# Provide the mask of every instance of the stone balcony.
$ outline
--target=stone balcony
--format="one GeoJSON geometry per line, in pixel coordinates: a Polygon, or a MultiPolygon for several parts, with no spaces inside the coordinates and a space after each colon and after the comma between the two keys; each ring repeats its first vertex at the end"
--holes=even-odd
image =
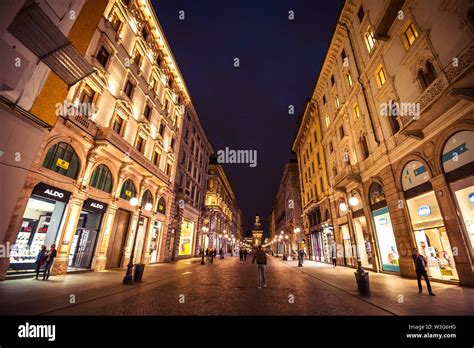
{"type": "Polygon", "coordinates": [[[145,156],[130,144],[122,137],[110,128],[99,127],[96,134],[95,139],[97,141],[106,141],[113,145],[122,152],[127,155],[135,162],[147,170],[153,175],[158,178],[165,183],[168,184],[170,183],[169,179],[164,172],[163,172],[145,156]]]}
{"type": "Polygon", "coordinates": [[[334,182],[336,190],[343,189],[351,182],[361,182],[360,169],[358,165],[346,165],[336,176],[334,179],[334,182]]]}
{"type": "Polygon", "coordinates": [[[65,117],[63,116],[66,121],[72,123],[93,137],[95,137],[98,129],[97,125],[88,117],[80,115],[76,115],[72,116],[67,116],[65,117]]]}

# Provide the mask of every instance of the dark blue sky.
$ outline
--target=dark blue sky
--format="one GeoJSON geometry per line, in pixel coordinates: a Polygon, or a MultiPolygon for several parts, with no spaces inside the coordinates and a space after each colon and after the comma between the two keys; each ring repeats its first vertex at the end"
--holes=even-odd
{"type": "Polygon", "coordinates": [[[342,4],[341,0],[322,1],[310,0],[275,0],[269,1],[247,0],[151,0],[158,18],[182,73],[204,128],[215,150],[226,148],[257,150],[257,168],[242,164],[226,164],[225,169],[246,219],[245,229],[251,230],[255,214],[259,211],[266,232],[267,226],[266,222],[286,162],[292,157],[290,146],[300,114],[306,99],[310,96],[327,49],[342,4]],[[294,105],[296,112],[292,115],[288,113],[288,105],[294,105]],[[240,58],[240,68],[234,68],[234,58],[240,58]],[[289,11],[294,11],[294,20],[288,20],[289,11]],[[179,13],[184,10],[185,20],[179,20],[179,13]]]}

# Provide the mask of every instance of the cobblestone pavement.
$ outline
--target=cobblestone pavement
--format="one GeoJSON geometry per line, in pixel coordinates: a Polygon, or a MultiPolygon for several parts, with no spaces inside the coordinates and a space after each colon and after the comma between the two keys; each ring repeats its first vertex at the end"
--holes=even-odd
{"type": "Polygon", "coordinates": [[[269,257],[269,263],[267,267],[267,288],[258,289],[256,285],[256,271],[250,260],[242,264],[237,257],[226,256],[225,260],[216,260],[212,266],[203,266],[198,264],[177,274],[175,278],[142,286],[137,286],[135,291],[127,291],[47,313],[49,315],[388,315],[393,314],[377,306],[369,303],[355,296],[285,265],[280,260],[269,257]]]}

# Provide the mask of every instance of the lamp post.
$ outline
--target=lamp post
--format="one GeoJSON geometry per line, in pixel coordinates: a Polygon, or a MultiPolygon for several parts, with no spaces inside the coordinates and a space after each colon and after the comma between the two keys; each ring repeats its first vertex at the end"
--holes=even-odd
{"type": "MultiPolygon", "coordinates": [[[[139,209],[139,213],[138,217],[137,226],[135,229],[134,239],[131,253],[129,262],[127,266],[127,269],[126,274],[123,280],[123,284],[128,285],[132,285],[133,283],[133,279],[132,275],[133,271],[133,262],[135,251],[136,243],[138,232],[138,227],[140,223],[143,208],[147,211],[151,211],[152,209],[152,203],[148,202],[147,202],[144,207],[140,203],[139,209]]],[[[139,201],[137,197],[132,197],[130,200],[130,204],[134,207],[139,205],[139,201]]]]}
{"type": "Polygon", "coordinates": [[[205,265],[205,261],[204,256],[205,256],[204,243],[204,234],[205,232],[206,234],[209,229],[205,226],[203,226],[202,229],[202,254],[201,265],[205,265]]]}

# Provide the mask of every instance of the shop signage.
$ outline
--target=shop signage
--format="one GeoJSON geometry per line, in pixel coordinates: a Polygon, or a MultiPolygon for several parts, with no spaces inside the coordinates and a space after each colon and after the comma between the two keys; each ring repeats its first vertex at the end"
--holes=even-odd
{"type": "Polygon", "coordinates": [[[107,204],[97,201],[90,199],[86,199],[88,200],[84,201],[83,208],[85,210],[100,213],[105,213],[107,208],[107,204]]]}
{"type": "Polygon", "coordinates": [[[384,225],[387,224],[387,220],[386,218],[382,218],[378,220],[378,222],[380,225],[384,225]]]}
{"type": "Polygon", "coordinates": [[[473,203],[474,205],[474,192],[469,195],[469,199],[472,205],[473,203]]]}
{"type": "Polygon", "coordinates": [[[60,158],[58,158],[56,164],[57,166],[66,170],[67,170],[69,166],[69,162],[66,161],[60,158]]]}
{"type": "Polygon", "coordinates": [[[418,215],[422,217],[429,216],[431,214],[431,210],[429,206],[425,205],[424,206],[420,206],[418,209],[418,215]]]}
{"type": "Polygon", "coordinates": [[[44,197],[67,203],[69,199],[71,193],[67,191],[54,187],[47,185],[43,183],[38,183],[35,187],[33,191],[33,194],[44,197]]]}

